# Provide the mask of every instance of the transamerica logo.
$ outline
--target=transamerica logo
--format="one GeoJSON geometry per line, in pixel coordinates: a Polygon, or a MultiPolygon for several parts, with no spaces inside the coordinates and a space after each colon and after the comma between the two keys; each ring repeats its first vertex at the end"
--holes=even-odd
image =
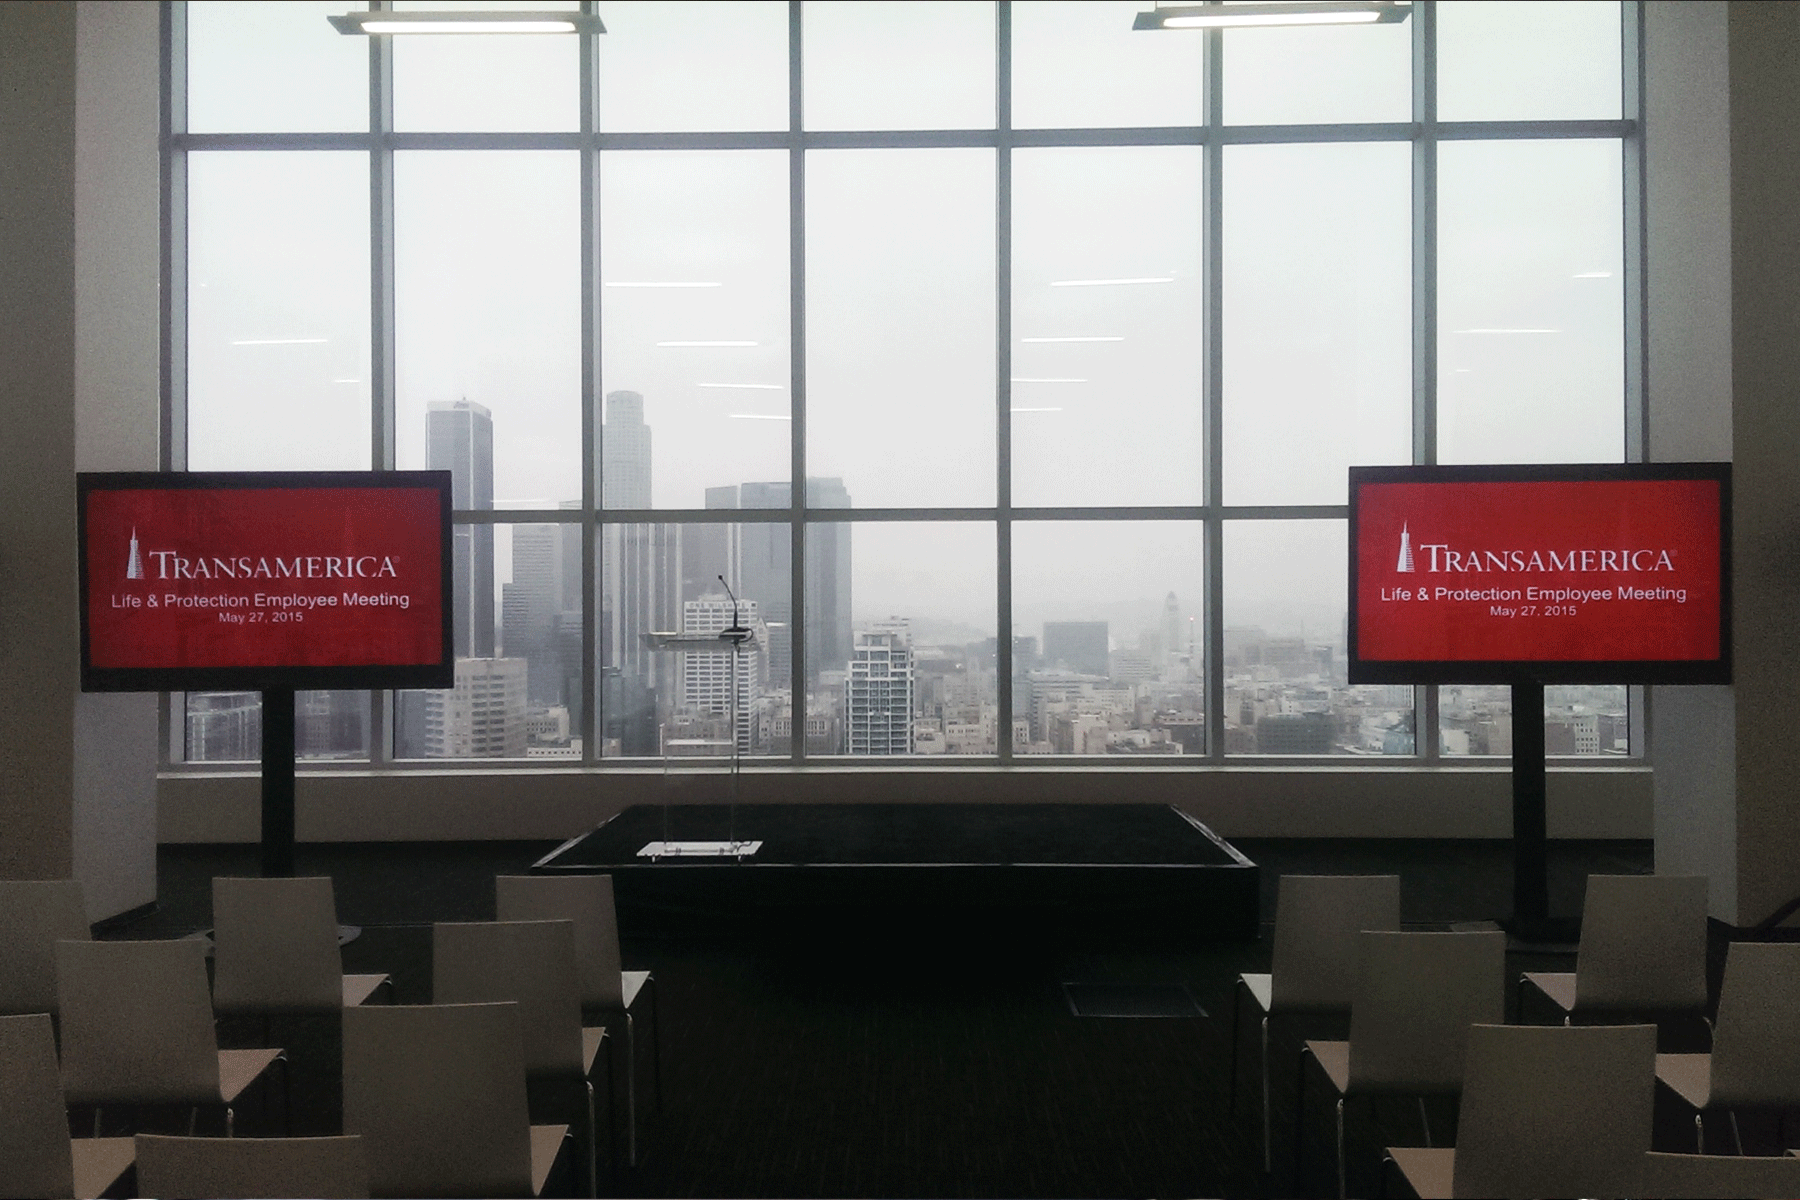
{"type": "MultiPolygon", "coordinates": [[[[1426,556],[1426,573],[1552,572],[1571,573],[1675,572],[1671,550],[1642,548],[1542,550],[1536,549],[1461,549],[1445,543],[1420,543],[1416,549],[1426,556]]],[[[1413,573],[1417,570],[1408,526],[1403,524],[1396,573],[1413,573]]]]}
{"type": "MultiPolygon", "coordinates": [[[[360,555],[354,556],[297,555],[286,558],[248,555],[187,557],[175,550],[150,550],[147,555],[155,564],[155,578],[161,580],[398,578],[396,564],[391,556],[360,555]]],[[[126,570],[126,579],[144,579],[146,574],[134,529],[126,570]]]]}

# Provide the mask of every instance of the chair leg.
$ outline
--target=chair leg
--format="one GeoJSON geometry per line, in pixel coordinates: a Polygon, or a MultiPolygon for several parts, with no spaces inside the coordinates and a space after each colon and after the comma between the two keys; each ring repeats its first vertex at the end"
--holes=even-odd
{"type": "Polygon", "coordinates": [[[1744,1150],[1739,1129],[1737,1111],[1731,1108],[1728,1113],[1734,1137],[1734,1141],[1737,1155],[1744,1156],[1744,1150]]]}
{"type": "Polygon", "coordinates": [[[226,1137],[232,1139],[235,1135],[235,1114],[233,1106],[227,1105],[225,1109],[225,1115],[226,1137]]]}
{"type": "Polygon", "coordinates": [[[1241,975],[1233,989],[1231,1025],[1231,1055],[1228,1098],[1228,1113],[1234,1116],[1236,1110],[1238,1065],[1241,1014],[1241,999],[1244,988],[1241,975]]]}
{"type": "Polygon", "coordinates": [[[1261,1021],[1261,1062],[1260,1066],[1262,1091],[1263,1141],[1263,1162],[1265,1175],[1272,1174],[1271,1104],[1269,1070],[1269,1015],[1265,1014],[1261,1021]]]}
{"type": "Polygon", "coordinates": [[[1431,1133],[1424,1097],[1422,1095],[1417,1098],[1420,1117],[1423,1129],[1426,1148],[1433,1148],[1431,1133]]]}
{"type": "Polygon", "coordinates": [[[1697,1111],[1695,1115],[1696,1141],[1696,1153],[1701,1155],[1705,1153],[1703,1114],[1697,1111]]]}
{"type": "MultiPolygon", "coordinates": [[[[190,1114],[187,1132],[187,1136],[191,1137],[195,1135],[197,1123],[198,1111],[198,1106],[194,1106],[190,1108],[190,1114]]],[[[229,1126],[229,1116],[228,1118],[228,1128],[229,1126]]]]}
{"type": "Polygon", "coordinates": [[[93,1138],[99,1138],[101,1134],[102,1110],[101,1106],[97,1105],[94,1107],[93,1124],[93,1138]]]}
{"type": "Polygon", "coordinates": [[[657,991],[654,973],[649,973],[646,979],[646,986],[650,993],[650,1015],[652,1023],[653,1075],[657,1098],[657,1110],[659,1118],[665,1114],[660,1059],[660,999],[657,991]]]}
{"type": "Polygon", "coordinates": [[[627,1119],[628,1165],[634,1169],[637,1164],[637,1154],[635,1092],[636,1062],[635,1047],[635,1025],[631,1014],[628,1009],[625,1014],[627,1026],[627,1119]]]}
{"type": "Polygon", "coordinates": [[[597,1131],[595,1091],[591,1080],[584,1079],[589,1127],[588,1152],[588,1179],[590,1200],[597,1197],[597,1131]]]}
{"type": "Polygon", "coordinates": [[[1296,1192],[1300,1190],[1304,1144],[1303,1135],[1304,1103],[1304,1090],[1306,1079],[1305,1063],[1311,1053],[1309,1049],[1303,1046],[1298,1061],[1295,1113],[1294,1142],[1294,1180],[1296,1192]]]}
{"type": "Polygon", "coordinates": [[[1347,1200],[1346,1178],[1344,1124],[1345,1097],[1339,1096],[1336,1105],[1336,1132],[1338,1191],[1339,1200],[1347,1200]]]}

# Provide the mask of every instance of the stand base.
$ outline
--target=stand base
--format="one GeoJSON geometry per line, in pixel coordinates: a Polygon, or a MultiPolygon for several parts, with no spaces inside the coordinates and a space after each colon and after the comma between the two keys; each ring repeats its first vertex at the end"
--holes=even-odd
{"type": "Polygon", "coordinates": [[[1580,939],[1580,924],[1578,920],[1566,918],[1525,918],[1514,917],[1501,920],[1500,924],[1509,936],[1509,950],[1573,951],[1580,939]]]}
{"type": "Polygon", "coordinates": [[[665,857],[723,857],[742,858],[752,856],[763,846],[761,840],[685,840],[657,841],[647,842],[637,853],[637,857],[648,857],[654,859],[665,857]]]}

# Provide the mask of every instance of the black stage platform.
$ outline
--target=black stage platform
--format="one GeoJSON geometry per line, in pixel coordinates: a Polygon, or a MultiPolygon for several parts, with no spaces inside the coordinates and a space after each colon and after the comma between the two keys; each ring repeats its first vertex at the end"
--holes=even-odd
{"type": "Polygon", "coordinates": [[[754,922],[778,913],[822,919],[879,910],[919,918],[1026,920],[1060,933],[1081,929],[1113,936],[1138,932],[1199,938],[1258,936],[1258,867],[1210,830],[1172,806],[1149,804],[794,804],[720,805],[632,806],[534,864],[534,871],[611,873],[622,926],[638,933],[690,923],[754,922]],[[651,857],[640,853],[651,843],[731,840],[761,843],[753,855],[734,857],[651,857]]]}

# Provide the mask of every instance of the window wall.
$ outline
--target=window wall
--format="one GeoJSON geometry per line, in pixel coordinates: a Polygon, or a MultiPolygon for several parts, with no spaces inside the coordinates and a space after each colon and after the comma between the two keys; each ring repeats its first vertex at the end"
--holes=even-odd
{"type": "MultiPolygon", "coordinates": [[[[758,762],[911,758],[960,764],[1175,756],[1197,764],[1292,756],[1428,761],[1508,754],[1512,719],[1504,688],[1350,687],[1345,679],[1346,468],[1367,463],[1626,461],[1641,454],[1636,3],[1414,3],[1406,21],[1367,27],[1133,32],[1146,1],[589,3],[608,31],[597,36],[351,38],[324,20],[350,5],[189,0],[168,5],[169,469],[449,468],[456,491],[457,687],[443,692],[313,693],[302,699],[301,754],[320,760],[598,765],[739,754],[758,762]]],[[[1625,688],[1569,688],[1547,697],[1551,754],[1639,754],[1625,688]]],[[[198,763],[254,757],[261,724],[254,695],[177,697],[170,758],[198,763]]]]}

